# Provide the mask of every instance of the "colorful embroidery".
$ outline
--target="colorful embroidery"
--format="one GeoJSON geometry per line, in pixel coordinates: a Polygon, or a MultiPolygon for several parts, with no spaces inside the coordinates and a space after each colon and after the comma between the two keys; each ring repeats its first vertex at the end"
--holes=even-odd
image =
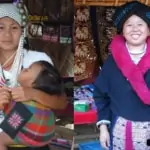
{"type": "MultiPolygon", "coordinates": [[[[132,121],[132,136],[133,146],[133,150],[149,150],[149,147],[146,142],[147,142],[148,139],[150,139],[150,122],[142,122],[132,121]]],[[[125,142],[126,138],[125,135],[126,125],[128,120],[125,119],[121,117],[120,116],[117,120],[113,130],[113,146],[112,144],[113,150],[125,150],[125,142]]]]}
{"type": "Polygon", "coordinates": [[[13,128],[16,129],[21,125],[24,119],[16,112],[14,112],[10,117],[8,120],[9,125],[13,128]]]}

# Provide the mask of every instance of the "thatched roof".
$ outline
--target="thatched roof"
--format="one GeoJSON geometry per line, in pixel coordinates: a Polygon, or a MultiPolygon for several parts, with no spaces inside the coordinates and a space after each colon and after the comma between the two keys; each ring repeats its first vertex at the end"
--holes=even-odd
{"type": "MultiPolygon", "coordinates": [[[[133,1],[131,0],[74,0],[74,4],[77,5],[81,5],[96,6],[118,6],[130,1],[133,1]]],[[[141,2],[147,5],[150,5],[150,0],[138,0],[141,2]]]]}

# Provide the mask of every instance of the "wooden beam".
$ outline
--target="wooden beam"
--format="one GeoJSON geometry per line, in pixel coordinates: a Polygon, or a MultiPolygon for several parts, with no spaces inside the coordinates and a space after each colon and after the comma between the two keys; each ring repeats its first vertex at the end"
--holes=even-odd
{"type": "MultiPolygon", "coordinates": [[[[74,4],[78,6],[118,6],[130,1],[133,1],[131,0],[74,0],[74,4]]],[[[150,5],[150,1],[148,0],[138,0],[141,2],[147,5],[150,5]]]]}

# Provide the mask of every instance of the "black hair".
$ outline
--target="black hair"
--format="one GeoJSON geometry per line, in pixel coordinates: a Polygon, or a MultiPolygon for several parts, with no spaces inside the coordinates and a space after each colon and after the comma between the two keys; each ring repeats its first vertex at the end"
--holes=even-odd
{"type": "Polygon", "coordinates": [[[41,65],[42,69],[38,76],[37,77],[33,84],[33,88],[40,90],[47,93],[51,95],[60,95],[64,93],[64,85],[63,80],[60,74],[56,68],[54,67],[49,63],[45,61],[39,61],[34,63],[39,63],[37,64],[41,65]]]}

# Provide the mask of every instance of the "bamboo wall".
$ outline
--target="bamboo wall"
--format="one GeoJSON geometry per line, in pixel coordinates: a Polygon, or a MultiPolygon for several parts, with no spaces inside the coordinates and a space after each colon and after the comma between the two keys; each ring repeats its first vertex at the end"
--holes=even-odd
{"type": "MultiPolygon", "coordinates": [[[[76,5],[80,5],[95,6],[118,6],[130,1],[133,1],[131,0],[74,0],[74,4],[76,5]]],[[[150,5],[150,0],[138,0],[141,2],[147,5],[150,5]]]]}

